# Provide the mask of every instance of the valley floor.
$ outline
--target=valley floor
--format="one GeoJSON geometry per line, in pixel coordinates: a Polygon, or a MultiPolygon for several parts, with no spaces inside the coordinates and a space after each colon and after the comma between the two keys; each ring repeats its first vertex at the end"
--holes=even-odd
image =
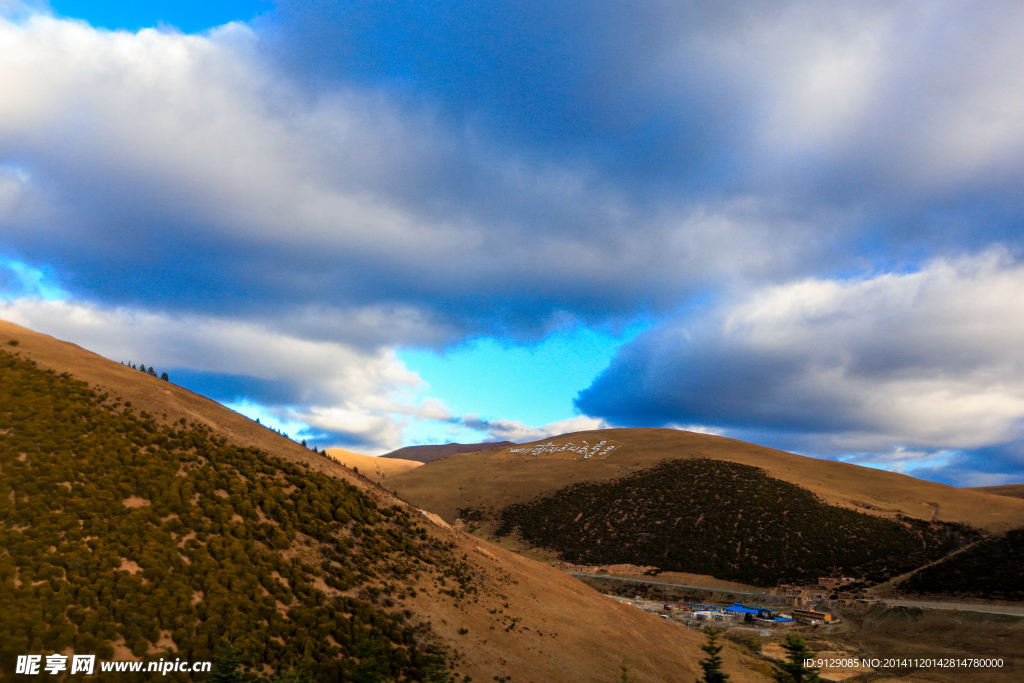
{"type": "MultiPolygon", "coordinates": [[[[1024,679],[1024,607],[923,601],[888,601],[884,603],[834,608],[835,623],[817,626],[774,624],[757,621],[750,623],[741,619],[713,621],[715,628],[722,631],[725,639],[742,648],[751,658],[760,658],[769,672],[772,661],[782,657],[781,644],[789,632],[800,633],[818,657],[835,660],[900,660],[901,666],[823,668],[823,680],[855,682],[958,683],[1007,683],[1024,679]],[[961,661],[965,658],[1002,659],[1002,669],[915,666],[906,660],[953,659],[961,661]]],[[[681,628],[704,629],[709,622],[694,619],[687,611],[663,609],[667,605],[690,602],[726,605],[736,601],[756,602],[748,593],[687,585],[616,577],[585,575],[577,577],[611,598],[660,614],[681,628]]],[[[763,606],[776,604],[783,595],[757,595],[756,603],[763,606]]]]}

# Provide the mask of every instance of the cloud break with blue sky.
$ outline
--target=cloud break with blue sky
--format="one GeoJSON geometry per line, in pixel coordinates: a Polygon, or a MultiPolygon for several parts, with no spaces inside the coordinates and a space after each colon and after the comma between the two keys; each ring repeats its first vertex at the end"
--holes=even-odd
{"type": "Polygon", "coordinates": [[[536,438],[585,428],[647,426],[698,430],[964,486],[1024,482],[1024,42],[1024,6],[1017,2],[807,1],[371,2],[238,0],[218,3],[0,0],[0,316],[123,361],[153,365],[172,379],[312,443],[376,453],[419,443],[536,438]]]}

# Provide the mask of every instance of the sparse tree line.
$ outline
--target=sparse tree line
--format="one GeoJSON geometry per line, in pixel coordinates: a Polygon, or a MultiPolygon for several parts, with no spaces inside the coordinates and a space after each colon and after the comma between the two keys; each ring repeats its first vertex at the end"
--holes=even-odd
{"type": "Polygon", "coordinates": [[[303,662],[312,662],[311,677],[330,681],[445,680],[445,652],[435,647],[430,629],[394,603],[415,593],[421,575],[452,582],[464,598],[476,591],[474,572],[400,507],[381,508],[353,485],[271,456],[257,449],[235,447],[198,424],[161,425],[146,413],[98,394],[68,375],[41,370],[31,362],[0,351],[0,615],[0,674],[9,674],[17,654],[75,651],[111,658],[114,643],[123,642],[136,656],[213,659],[222,645],[236,649],[244,680],[259,680],[262,665],[297,676],[303,662]]]}
{"type": "MultiPolygon", "coordinates": [[[[130,368],[144,372],[154,377],[157,376],[154,366],[147,368],[144,363],[137,367],[130,362],[126,362],[122,361],[121,364],[130,368]]],[[[165,381],[170,381],[167,372],[162,372],[159,377],[161,379],[165,381]]]]}

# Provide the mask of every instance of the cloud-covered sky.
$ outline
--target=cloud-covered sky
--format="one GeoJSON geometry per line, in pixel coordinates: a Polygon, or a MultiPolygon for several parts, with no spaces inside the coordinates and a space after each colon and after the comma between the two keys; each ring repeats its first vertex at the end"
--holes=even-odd
{"type": "Polygon", "coordinates": [[[561,430],[614,425],[685,426],[964,485],[1024,481],[1021,246],[1024,229],[1024,7],[1014,2],[753,2],[496,2],[473,5],[425,2],[272,2],[119,4],[1,0],[0,5],[0,314],[119,359],[158,365],[183,383],[316,442],[376,452],[422,441],[543,437],[561,430]]]}

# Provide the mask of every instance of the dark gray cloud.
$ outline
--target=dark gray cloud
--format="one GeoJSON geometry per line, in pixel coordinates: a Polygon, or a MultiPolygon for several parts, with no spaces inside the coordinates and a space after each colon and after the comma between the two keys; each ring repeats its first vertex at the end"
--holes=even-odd
{"type": "Polygon", "coordinates": [[[604,373],[576,401],[580,411],[622,425],[705,425],[762,443],[820,455],[847,456],[861,463],[913,467],[915,462],[956,457],[961,466],[968,459],[981,473],[1024,470],[1024,362],[1019,350],[1024,339],[1024,311],[1019,294],[1024,286],[1024,267],[999,251],[951,262],[939,260],[916,272],[846,280],[809,279],[756,291],[710,310],[698,325],[685,318],[664,323],[627,345],[604,373]]]}
{"type": "Polygon", "coordinates": [[[364,452],[387,452],[401,446],[403,425],[414,419],[450,420],[449,411],[435,398],[423,395],[426,384],[388,349],[365,349],[346,343],[318,341],[244,321],[197,315],[177,316],[120,308],[105,308],[85,303],[19,298],[7,302],[0,297],[0,318],[76,343],[111,360],[154,366],[160,372],[168,372],[173,382],[212,397],[253,417],[272,418],[294,437],[305,433],[323,438],[319,443],[352,445],[364,452]]]}
{"type": "MultiPolygon", "coordinates": [[[[475,333],[531,338],[569,317],[593,323],[661,313],[710,288],[870,267],[881,259],[898,268],[998,241],[1018,245],[1024,98],[1013,64],[1020,63],[1021,10],[1009,2],[978,12],[966,3],[864,3],[842,9],[808,2],[630,3],[606,1],[560,5],[500,2],[478,7],[412,3],[284,3],[250,28],[233,25],[204,36],[110,33],[41,18],[3,25],[7,54],[0,119],[0,161],[20,171],[0,181],[0,251],[58,271],[70,292],[105,303],[238,316],[272,325],[298,307],[337,316],[359,309],[412,311],[427,327],[393,326],[372,343],[444,344],[475,333]]],[[[329,321],[306,333],[339,328],[329,321]]]]}
{"type": "MultiPolygon", "coordinates": [[[[628,348],[579,402],[589,414],[619,423],[708,424],[799,438],[819,434],[834,452],[888,453],[896,443],[922,451],[990,448],[1015,441],[1016,389],[999,396],[995,376],[1017,377],[997,336],[970,331],[1011,318],[1006,308],[950,312],[874,298],[903,273],[927,273],[999,244],[1010,262],[1021,258],[1024,160],[1023,6],[1013,2],[863,2],[845,6],[808,1],[489,3],[285,2],[250,25],[233,24],[204,34],[103,32],[6,4],[0,10],[0,140],[0,256],[54,275],[49,287],[91,312],[139,312],[159,321],[203,319],[300,342],[335,344],[339,363],[391,368],[375,354],[398,345],[444,347],[481,334],[526,341],[567,323],[614,324],[641,318],[663,321],[628,348]],[[801,289],[840,291],[825,320],[782,321],[732,310],[760,292],[772,301],[801,289]],[[763,346],[766,325],[787,342],[763,346]],[[912,400],[930,391],[934,416],[912,400]],[[744,314],[752,328],[722,332],[744,314]]],[[[285,384],[310,421],[384,445],[399,438],[401,414],[445,411],[374,402],[393,387],[416,385],[407,377],[369,382],[346,404],[336,387],[316,398],[285,384]]],[[[214,348],[181,366],[234,376],[214,348]]],[[[995,275],[975,290],[975,301],[1002,300],[995,275]]],[[[259,382],[308,371],[282,367],[259,382]]]]}

